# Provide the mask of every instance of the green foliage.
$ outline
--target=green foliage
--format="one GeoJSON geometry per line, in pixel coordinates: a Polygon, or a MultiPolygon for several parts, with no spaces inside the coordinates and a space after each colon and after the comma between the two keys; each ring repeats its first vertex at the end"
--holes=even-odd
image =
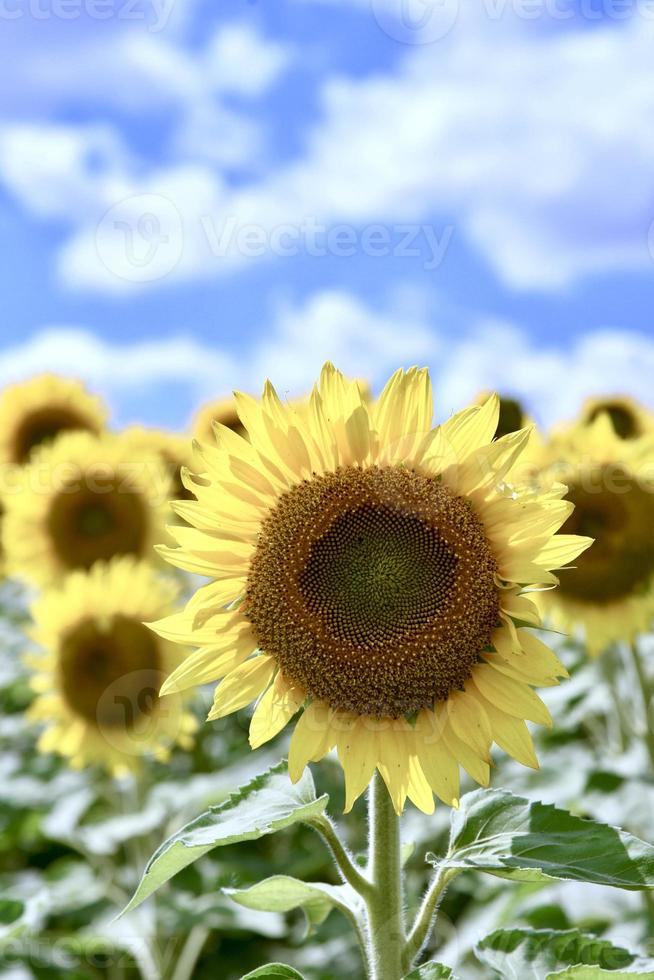
{"type": "Polygon", "coordinates": [[[480,942],[474,949],[478,959],[493,969],[502,977],[530,978],[538,980],[557,970],[576,965],[595,966],[611,971],[631,966],[637,957],[628,951],[606,940],[573,929],[564,931],[513,928],[496,930],[480,942]]]}
{"type": "Polygon", "coordinates": [[[432,961],[422,965],[405,976],[404,980],[459,980],[448,966],[432,961]]]}
{"type": "Polygon", "coordinates": [[[148,863],[141,881],[125,912],[137,907],[158,888],[184,868],[217,847],[256,839],[318,816],[324,812],[328,799],[326,794],[317,799],[312,777],[307,769],[295,787],[291,784],[285,763],[280,763],[249,783],[218,807],[213,807],[180,830],[159,847],[148,863]]]}
{"type": "Polygon", "coordinates": [[[335,907],[352,920],[357,918],[361,910],[361,902],[355,891],[347,885],[336,886],[320,882],[306,882],[284,875],[277,875],[244,889],[229,889],[225,890],[235,902],[252,910],[272,912],[287,912],[301,907],[306,914],[308,926],[313,927],[322,923],[335,907]]]}
{"type": "Polygon", "coordinates": [[[241,980],[303,980],[302,975],[290,967],[280,963],[274,963],[256,969],[241,978],[241,980]]]}
{"type": "MultiPolygon", "coordinates": [[[[459,811],[453,811],[451,845],[440,866],[455,871],[471,869],[510,879],[535,882],[556,879],[580,881],[630,890],[654,889],[654,847],[624,831],[590,819],[583,819],[556,807],[528,800],[500,790],[483,790],[464,795],[459,811]]],[[[435,855],[428,855],[428,860],[437,863],[435,855]]]]}

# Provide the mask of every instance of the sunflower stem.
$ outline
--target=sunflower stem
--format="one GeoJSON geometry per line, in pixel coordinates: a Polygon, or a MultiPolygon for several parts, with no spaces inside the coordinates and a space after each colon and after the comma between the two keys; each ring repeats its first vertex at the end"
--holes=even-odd
{"type": "Polygon", "coordinates": [[[624,752],[628,747],[632,730],[626,709],[617,686],[616,671],[619,652],[618,648],[612,647],[601,654],[598,660],[598,664],[613,706],[613,718],[609,717],[608,723],[611,728],[615,728],[620,752],[624,752]]]}
{"type": "Polygon", "coordinates": [[[372,882],[372,890],[367,899],[370,928],[370,943],[371,973],[373,980],[401,980],[403,973],[403,957],[405,942],[403,907],[403,890],[400,843],[400,822],[385,784],[380,775],[376,771],[369,792],[369,870],[372,882]]]}
{"type": "Polygon", "coordinates": [[[358,870],[350,853],[341,840],[333,823],[327,816],[323,816],[310,822],[310,826],[320,835],[329,848],[343,880],[349,884],[357,893],[367,900],[372,892],[372,886],[369,880],[358,870]]]}
{"type": "Polygon", "coordinates": [[[428,940],[434,925],[441,900],[450,881],[457,875],[459,871],[440,867],[436,870],[426,891],[412,927],[407,938],[403,964],[405,970],[409,970],[428,940]]]}
{"type": "Polygon", "coordinates": [[[636,641],[628,644],[634,669],[642,697],[644,712],[644,739],[653,771],[654,769],[654,731],[650,724],[650,713],[652,705],[653,688],[644,666],[636,641]]]}

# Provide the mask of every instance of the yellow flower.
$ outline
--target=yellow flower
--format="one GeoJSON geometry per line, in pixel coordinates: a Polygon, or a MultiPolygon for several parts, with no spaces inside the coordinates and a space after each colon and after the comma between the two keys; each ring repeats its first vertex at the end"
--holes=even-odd
{"type": "Polygon", "coordinates": [[[0,462],[3,466],[27,464],[34,449],[50,442],[63,432],[81,430],[99,434],[104,428],[107,412],[100,399],[89,394],[81,382],[48,374],[43,374],[23,383],[10,385],[0,395],[0,462]]]}
{"type": "Polygon", "coordinates": [[[654,417],[651,412],[638,402],[627,396],[614,396],[601,398],[591,398],[586,401],[582,410],[582,424],[591,424],[600,414],[605,413],[609,416],[612,426],[617,436],[623,439],[633,439],[654,431],[654,417]]]}
{"type": "Polygon", "coordinates": [[[124,438],[146,455],[157,454],[163,462],[170,477],[171,484],[170,493],[172,500],[193,499],[193,494],[184,486],[181,476],[182,468],[191,466],[193,462],[193,450],[191,437],[161,430],[132,425],[121,433],[124,438]]]}
{"type": "Polygon", "coordinates": [[[98,563],[88,572],[74,572],[65,577],[61,585],[44,593],[33,605],[33,637],[45,652],[27,658],[34,671],[32,685],[39,695],[29,709],[30,720],[44,724],[38,749],[68,757],[75,768],[99,762],[117,776],[137,767],[145,753],[165,760],[175,742],[190,748],[195,721],[184,709],[180,695],[161,701],[157,693],[163,681],[179,663],[179,647],[156,636],[142,622],[172,612],[177,589],[148,564],[128,557],[98,563]]]}
{"type": "Polygon", "coordinates": [[[162,536],[170,493],[169,477],[159,457],[142,453],[122,437],[107,435],[96,437],[88,433],[62,434],[53,444],[38,451],[29,466],[22,468],[11,492],[5,496],[4,542],[8,572],[41,585],[50,584],[66,572],[79,568],[88,569],[98,560],[107,560],[122,553],[149,558],[154,542],[162,536]]]}
{"type": "Polygon", "coordinates": [[[498,420],[498,398],[459,413],[434,430],[429,373],[415,369],[394,374],[376,403],[368,405],[359,388],[327,363],[306,411],[282,403],[269,383],[260,401],[237,394],[239,414],[250,441],[218,425],[215,447],[202,447],[203,473],[194,490],[198,501],[184,505],[184,516],[195,526],[171,529],[180,547],[160,549],[173,564],[214,579],[194,595],[185,611],[154,625],[161,636],[198,647],[171,676],[161,693],[221,679],[209,718],[219,718],[258,699],[249,731],[253,748],[269,740],[302,708],[290,745],[290,777],[297,781],[305,766],[336,747],[345,773],[348,810],[378,768],[399,813],[408,797],[427,813],[433,809],[433,792],[450,805],[459,799],[459,763],[481,784],[488,784],[492,741],[527,765],[537,765],[525,719],[549,725],[549,713],[531,687],[554,684],[566,672],[551,651],[523,625],[539,623],[534,603],[521,594],[524,586],[556,583],[550,569],[569,563],[590,541],[571,536],[553,536],[571,511],[560,487],[521,500],[504,481],[530,436],[525,430],[492,443],[498,420]]]}
{"type": "Polygon", "coordinates": [[[596,656],[612,643],[621,640],[629,642],[640,632],[650,627],[654,614],[654,434],[636,439],[625,440],[617,435],[608,414],[602,413],[587,428],[578,427],[552,439],[546,449],[548,467],[543,470],[543,481],[562,479],[569,487],[568,498],[576,508],[562,530],[588,534],[596,539],[592,548],[574,563],[575,567],[561,571],[559,589],[538,594],[538,603],[544,614],[567,631],[579,630],[584,634],[589,654],[596,656]]]}
{"type": "Polygon", "coordinates": [[[631,397],[622,395],[605,396],[589,398],[584,402],[577,421],[557,426],[552,433],[554,438],[566,435],[577,426],[587,427],[593,424],[600,415],[606,414],[616,435],[620,438],[626,440],[637,439],[646,434],[654,432],[654,415],[640,403],[631,397]]]}

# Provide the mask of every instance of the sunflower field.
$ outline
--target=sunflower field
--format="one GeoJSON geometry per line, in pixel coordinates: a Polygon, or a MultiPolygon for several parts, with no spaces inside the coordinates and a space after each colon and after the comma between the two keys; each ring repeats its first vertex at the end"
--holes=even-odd
{"type": "Polygon", "coordinates": [[[41,374],[0,393],[1,530],[0,781],[0,977],[10,980],[494,980],[627,980],[654,977],[654,415],[628,397],[598,396],[545,432],[514,397],[486,391],[459,413],[440,418],[426,369],[398,369],[380,391],[326,363],[314,387],[298,400],[281,397],[273,387],[200,406],[191,432],[113,426],[109,409],[76,378],[41,374]]]}

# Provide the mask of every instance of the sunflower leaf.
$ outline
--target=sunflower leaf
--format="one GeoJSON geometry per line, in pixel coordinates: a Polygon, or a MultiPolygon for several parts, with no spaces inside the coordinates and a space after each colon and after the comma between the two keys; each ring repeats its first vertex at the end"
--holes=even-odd
{"type": "Polygon", "coordinates": [[[636,980],[640,978],[644,980],[654,980],[654,970],[651,966],[637,967],[625,971],[621,970],[617,971],[608,970],[595,966],[576,965],[570,967],[563,971],[547,974],[546,980],[636,980]]]}
{"type": "Polygon", "coordinates": [[[421,965],[413,970],[402,979],[404,980],[459,980],[449,967],[434,961],[430,961],[421,965]]]}
{"type": "Polygon", "coordinates": [[[284,964],[278,963],[273,963],[257,968],[253,971],[241,977],[241,980],[303,980],[302,975],[292,968],[284,964]]]}
{"type": "Polygon", "coordinates": [[[597,967],[612,971],[631,966],[636,960],[635,954],[604,939],[572,929],[563,931],[546,929],[509,928],[497,930],[484,938],[475,948],[476,957],[503,977],[515,976],[529,980],[542,980],[554,972],[573,966],[597,967]]]}
{"type": "Polygon", "coordinates": [[[148,862],[141,881],[134,895],[122,914],[134,909],[163,884],[180,871],[216,847],[259,838],[302,822],[306,822],[323,813],[328,801],[327,794],[317,798],[312,777],[307,768],[297,784],[291,784],[288,776],[286,762],[282,762],[256,778],[220,805],[212,807],[178,831],[160,846],[148,862]]]}
{"type": "Polygon", "coordinates": [[[450,849],[441,862],[432,854],[426,860],[457,872],[472,868],[503,878],[534,882],[556,879],[594,883],[630,890],[654,889],[654,847],[618,828],[576,816],[553,806],[531,801],[500,790],[481,790],[463,796],[459,810],[453,813],[450,849]]]}
{"type": "Polygon", "coordinates": [[[355,891],[348,885],[335,885],[319,882],[307,883],[289,876],[277,875],[244,889],[224,888],[224,892],[240,905],[256,911],[287,912],[301,907],[306,916],[309,929],[321,924],[335,907],[352,920],[356,920],[363,913],[363,905],[355,891]]]}

